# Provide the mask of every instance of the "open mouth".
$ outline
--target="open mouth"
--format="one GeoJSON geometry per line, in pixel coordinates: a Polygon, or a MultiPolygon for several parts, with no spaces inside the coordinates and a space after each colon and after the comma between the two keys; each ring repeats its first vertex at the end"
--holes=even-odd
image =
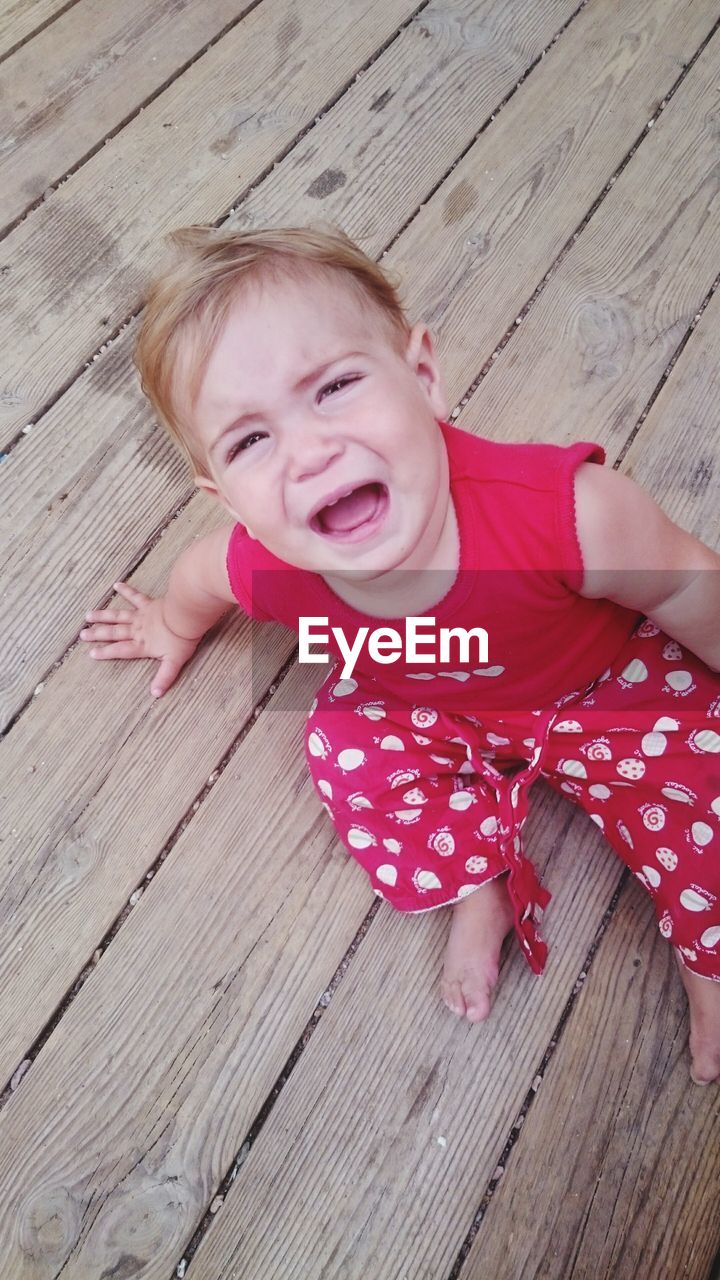
{"type": "Polygon", "coordinates": [[[369,536],[379,527],[387,512],[389,505],[389,495],[387,487],[380,482],[370,482],[361,485],[319,510],[310,520],[311,527],[320,534],[341,541],[356,541],[369,536]]]}

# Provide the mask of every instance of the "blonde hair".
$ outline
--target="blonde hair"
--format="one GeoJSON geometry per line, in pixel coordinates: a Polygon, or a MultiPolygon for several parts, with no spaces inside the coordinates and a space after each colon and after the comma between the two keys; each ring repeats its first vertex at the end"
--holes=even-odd
{"type": "Polygon", "coordinates": [[[301,228],[276,228],[241,231],[220,231],[208,226],[193,226],[172,232],[169,239],[176,252],[175,260],[150,284],[135,351],[135,362],[143,389],[162,424],[185,453],[193,469],[203,475],[207,465],[193,441],[191,427],[180,406],[194,407],[213,347],[217,341],[240,286],[272,279],[307,277],[308,273],[339,276],[355,292],[361,305],[371,310],[387,329],[389,341],[399,349],[409,336],[409,326],[394,282],[339,229],[301,228]]]}

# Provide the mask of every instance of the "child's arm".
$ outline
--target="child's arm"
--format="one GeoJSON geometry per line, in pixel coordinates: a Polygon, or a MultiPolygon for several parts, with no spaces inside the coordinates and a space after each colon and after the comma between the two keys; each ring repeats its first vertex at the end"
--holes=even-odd
{"type": "Polygon", "coordinates": [[[672,522],[647,492],[628,477],[598,464],[584,463],[578,467],[575,480],[576,523],[585,572],[580,595],[595,598],[605,597],[645,614],[678,642],[683,643],[713,670],[720,670],[720,556],[672,522]]]}
{"type": "Polygon", "coordinates": [[[159,659],[160,665],[151,685],[152,696],[161,696],[174,682],[182,668],[195,651],[203,635],[235,602],[228,580],[226,559],[231,528],[226,526],[189,545],[173,566],[165,596],[154,599],[121,582],[114,584],[115,589],[134,606],[132,611],[105,610],[88,613],[85,620],[92,624],[80,632],[80,639],[96,644],[89,656],[99,659],[126,659],[148,657],[159,659]]]}

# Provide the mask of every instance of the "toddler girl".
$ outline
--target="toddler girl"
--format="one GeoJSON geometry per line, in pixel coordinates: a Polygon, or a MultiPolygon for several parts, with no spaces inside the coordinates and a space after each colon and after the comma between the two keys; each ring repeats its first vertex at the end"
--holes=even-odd
{"type": "Polygon", "coordinates": [[[350,853],[366,868],[375,891],[398,909],[417,912],[454,905],[441,993],[450,1010],[477,1022],[489,1014],[504,936],[514,927],[531,969],[541,972],[547,951],[536,928],[548,898],[522,848],[528,788],[538,775],[584,808],[653,897],[661,932],[675,948],[690,1003],[692,1079],[706,1084],[720,1076],[720,591],[720,557],[671,522],[643,489],[607,467],[599,445],[502,444],[451,426],[431,336],[423,323],[410,326],[387,276],[342,234],[297,228],[223,234],[199,226],[174,234],[180,256],[150,291],[136,355],[145,393],[193,466],[196,483],[224,505],[234,522],[191,545],[175,563],[165,597],[153,600],[123,582],[114,584],[132,610],[90,612],[82,634],[95,658],[156,658],[153,695],[167,691],[205,633],[235,601],[252,617],[300,628],[300,619],[322,619],[333,664],[307,719],[306,752],[316,790],[350,853]],[[437,652],[402,656],[381,621],[399,631],[408,616],[454,631],[455,650],[438,662],[437,652]],[[351,644],[363,627],[377,634],[343,678],[338,632],[351,644]],[[488,633],[488,653],[478,656],[471,634],[479,626],[488,633]]]}

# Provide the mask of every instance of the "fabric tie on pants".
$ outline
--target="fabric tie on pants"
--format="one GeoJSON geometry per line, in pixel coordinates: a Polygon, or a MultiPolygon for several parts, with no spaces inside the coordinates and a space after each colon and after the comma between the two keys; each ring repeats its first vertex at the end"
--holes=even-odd
{"type": "Polygon", "coordinates": [[[486,781],[495,793],[497,803],[498,847],[509,872],[507,884],[514,915],[515,932],[532,971],[536,974],[542,974],[546,962],[547,946],[536,929],[552,896],[541,884],[534,866],[525,855],[522,839],[522,829],[529,811],[529,788],[540,772],[544,749],[552,726],[559,714],[557,707],[538,714],[534,736],[535,746],[528,766],[507,776],[497,769],[466,743],[467,757],[476,773],[486,781]]]}

